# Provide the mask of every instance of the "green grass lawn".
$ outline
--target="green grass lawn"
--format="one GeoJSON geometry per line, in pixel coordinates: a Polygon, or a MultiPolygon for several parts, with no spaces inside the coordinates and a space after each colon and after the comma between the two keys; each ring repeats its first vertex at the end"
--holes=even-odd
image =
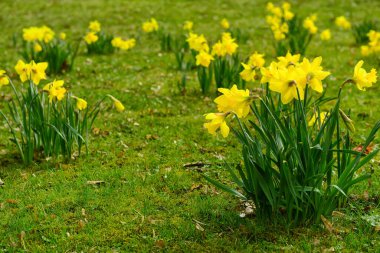
{"type": "MultiPolygon", "coordinates": [[[[236,164],[241,160],[239,144],[232,135],[226,139],[209,135],[203,127],[205,113],[215,111],[212,97],[201,96],[194,71],[189,77],[186,96],[180,93],[176,85],[181,76],[175,69],[174,55],[161,52],[158,39],[141,32],[141,23],[154,16],[165,30],[180,33],[185,20],[194,20],[195,32],[202,33],[213,42],[218,39],[222,31],[218,21],[226,17],[233,27],[238,27],[250,37],[247,43],[239,46],[239,53],[246,56],[255,51],[266,54],[267,63],[274,59],[272,34],[265,24],[265,1],[236,0],[184,1],[61,0],[40,1],[1,0],[0,67],[11,73],[20,56],[13,45],[12,35],[31,25],[48,25],[57,32],[66,32],[69,40],[84,36],[89,22],[96,19],[101,22],[103,30],[111,34],[137,38],[137,46],[130,51],[100,56],[87,56],[83,44],[73,70],[61,77],[75,94],[93,103],[107,93],[120,98],[127,110],[121,114],[105,105],[95,124],[101,133],[91,134],[89,154],[67,164],[56,161],[43,161],[26,168],[22,164],[14,146],[9,140],[10,136],[4,120],[0,119],[0,177],[5,184],[0,190],[0,252],[102,252],[159,251],[182,252],[325,251],[349,252],[366,251],[380,251],[380,235],[362,216],[372,216],[380,224],[379,192],[380,186],[379,157],[371,163],[374,171],[372,179],[355,187],[347,207],[340,211],[345,216],[331,218],[338,231],[331,233],[322,226],[286,230],[283,226],[259,224],[254,217],[241,218],[239,214],[244,210],[243,203],[209,184],[201,177],[204,172],[229,184],[229,178],[223,167],[225,161],[236,164]],[[208,165],[200,169],[185,168],[184,163],[202,162],[208,165]],[[99,185],[89,185],[87,181],[105,181],[99,185]]],[[[329,95],[335,95],[341,82],[352,76],[354,66],[361,57],[350,32],[339,30],[333,23],[334,17],[345,14],[354,24],[366,18],[377,19],[380,13],[380,1],[360,1],[336,0],[302,1],[291,1],[294,11],[303,16],[313,13],[318,15],[317,27],[332,30],[332,40],[324,43],[316,37],[311,43],[307,53],[308,57],[323,56],[323,67],[334,74],[326,81],[329,95]]],[[[352,85],[344,91],[343,106],[350,109],[357,130],[354,137],[358,143],[363,141],[374,123],[380,119],[379,99],[380,85],[375,85],[366,92],[359,92],[352,85]]],[[[11,89],[5,87],[0,90],[0,110],[6,109],[6,98],[11,89]]],[[[375,58],[365,60],[365,69],[380,67],[375,58]]]]}

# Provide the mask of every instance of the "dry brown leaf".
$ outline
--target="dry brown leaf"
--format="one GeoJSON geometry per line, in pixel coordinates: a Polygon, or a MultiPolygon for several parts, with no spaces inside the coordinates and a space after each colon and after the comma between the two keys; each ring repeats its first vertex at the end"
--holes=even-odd
{"type": "Polygon", "coordinates": [[[14,199],[7,199],[6,202],[10,204],[18,204],[19,201],[14,199]]]}
{"type": "Polygon", "coordinates": [[[81,229],[83,229],[85,225],[85,222],[83,220],[79,220],[78,224],[78,228],[81,229]]]}
{"type": "Polygon", "coordinates": [[[321,214],[321,219],[326,229],[331,233],[333,233],[334,229],[332,223],[322,215],[321,214]]]}
{"type": "Polygon", "coordinates": [[[194,182],[190,189],[191,192],[195,190],[198,190],[202,188],[204,186],[201,184],[196,184],[194,182]]]}
{"type": "Polygon", "coordinates": [[[157,140],[159,138],[158,135],[155,135],[147,134],[146,137],[147,140],[157,140]]]}
{"type": "Polygon", "coordinates": [[[164,240],[157,240],[155,243],[156,247],[163,248],[165,247],[165,243],[164,240]]]}
{"type": "Polygon", "coordinates": [[[333,211],[332,214],[333,217],[343,217],[346,215],[344,213],[337,211],[333,211]]]}

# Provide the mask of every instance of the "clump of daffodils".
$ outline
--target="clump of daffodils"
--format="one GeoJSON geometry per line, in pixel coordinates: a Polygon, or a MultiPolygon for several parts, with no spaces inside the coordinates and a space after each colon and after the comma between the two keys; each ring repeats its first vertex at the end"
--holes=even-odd
{"type": "Polygon", "coordinates": [[[260,54],[256,52],[249,57],[249,59],[247,63],[241,63],[244,69],[240,73],[241,78],[245,81],[249,82],[257,79],[257,74],[264,65],[265,63],[264,54],[260,54]]]}
{"type": "Polygon", "coordinates": [[[82,146],[88,147],[88,134],[100,110],[100,105],[107,97],[111,99],[117,111],[121,112],[125,109],[122,103],[117,99],[110,95],[106,96],[91,108],[88,108],[87,101],[72,94],[64,85],[64,80],[59,80],[47,81],[48,78],[46,72],[48,66],[48,62],[39,62],[31,61],[26,64],[23,60],[19,60],[14,68],[21,82],[22,88],[15,86],[4,70],[0,70],[0,87],[6,86],[10,85],[15,98],[9,107],[11,120],[0,109],[0,114],[6,121],[12,135],[12,139],[18,149],[22,159],[25,164],[29,164],[38,157],[46,158],[63,156],[66,159],[70,160],[74,151],[74,147],[78,147],[76,151],[80,154],[82,146]],[[42,88],[39,88],[42,82],[42,88]]]}
{"type": "Polygon", "coordinates": [[[66,41],[66,34],[62,32],[56,36],[56,34],[50,27],[46,26],[37,27],[33,25],[32,27],[24,28],[22,38],[23,36],[23,49],[21,53],[23,57],[26,61],[31,61],[33,60],[41,62],[48,62],[49,68],[46,70],[50,73],[60,73],[71,70],[76,56],[76,51],[69,42],[66,41]]]}
{"type": "Polygon", "coordinates": [[[88,30],[87,34],[83,37],[87,47],[87,52],[90,54],[104,54],[113,53],[115,49],[119,49],[125,51],[129,50],[136,46],[136,40],[132,38],[133,39],[124,39],[121,37],[114,37],[113,35],[105,34],[102,30],[100,22],[96,20],[89,22],[88,30]]]}
{"type": "Polygon", "coordinates": [[[361,53],[363,56],[367,56],[372,54],[376,54],[380,52],[380,32],[373,30],[371,30],[367,35],[369,39],[369,41],[368,45],[365,45],[361,46],[361,53]]]}
{"type": "Polygon", "coordinates": [[[158,23],[155,18],[151,18],[151,19],[147,21],[142,24],[142,30],[146,33],[150,33],[158,31],[159,27],[158,23]]]}
{"type": "Polygon", "coordinates": [[[289,31],[289,27],[288,22],[289,21],[293,19],[295,15],[294,14],[291,10],[291,6],[289,2],[284,2],[281,7],[279,6],[274,5],[273,3],[269,2],[266,8],[270,15],[267,15],[266,20],[267,23],[270,27],[273,33],[275,40],[280,41],[285,39],[286,35],[289,31]]]}

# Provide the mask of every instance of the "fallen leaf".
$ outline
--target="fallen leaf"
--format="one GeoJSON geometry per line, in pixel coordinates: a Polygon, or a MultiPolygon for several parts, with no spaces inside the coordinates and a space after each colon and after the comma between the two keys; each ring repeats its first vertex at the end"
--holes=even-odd
{"type": "Polygon", "coordinates": [[[19,201],[14,199],[7,199],[6,202],[10,204],[18,204],[19,201]]]}
{"type": "Polygon", "coordinates": [[[157,140],[159,138],[158,135],[155,135],[147,134],[145,138],[148,140],[157,140]]]}
{"type": "Polygon", "coordinates": [[[195,167],[199,168],[203,167],[207,165],[211,165],[206,163],[200,162],[193,162],[191,163],[187,163],[183,165],[183,167],[188,168],[195,167]]]}
{"type": "Polygon", "coordinates": [[[191,186],[190,190],[192,193],[192,191],[201,189],[203,186],[202,184],[196,184],[195,183],[191,186]]]}
{"type": "MultiPolygon", "coordinates": [[[[368,145],[364,152],[364,154],[368,155],[368,154],[372,152],[374,148],[374,144],[372,143],[369,145],[368,145]]],[[[358,145],[357,147],[353,148],[354,151],[361,152],[363,151],[363,145],[358,145]]]]}
{"type": "Polygon", "coordinates": [[[81,229],[83,229],[85,225],[85,222],[83,220],[79,220],[78,224],[78,228],[81,229]]]}
{"type": "Polygon", "coordinates": [[[321,214],[321,219],[326,229],[331,233],[335,230],[334,229],[332,223],[328,220],[322,215],[321,214]]]}
{"type": "Polygon", "coordinates": [[[164,240],[157,240],[155,243],[156,246],[160,248],[164,248],[165,247],[165,243],[164,240]]]}
{"type": "Polygon", "coordinates": [[[333,217],[343,217],[346,215],[344,213],[337,211],[333,211],[332,214],[333,217]]]}

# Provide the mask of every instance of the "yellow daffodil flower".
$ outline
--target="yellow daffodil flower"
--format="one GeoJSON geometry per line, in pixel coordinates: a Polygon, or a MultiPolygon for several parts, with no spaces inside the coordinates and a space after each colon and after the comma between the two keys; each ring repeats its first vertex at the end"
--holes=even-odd
{"type": "Polygon", "coordinates": [[[254,52],[249,58],[248,64],[255,67],[259,68],[263,67],[265,63],[264,54],[260,54],[256,52],[254,52]]]}
{"type": "Polygon", "coordinates": [[[225,18],[223,18],[220,23],[223,29],[229,29],[230,27],[229,21],[225,18]]]}
{"type": "Polygon", "coordinates": [[[25,63],[21,60],[19,60],[16,65],[15,68],[16,71],[20,78],[21,82],[25,82],[25,81],[30,79],[31,66],[30,65],[25,63]]]}
{"type": "Polygon", "coordinates": [[[39,43],[35,43],[33,47],[33,50],[38,53],[39,52],[41,52],[43,50],[40,44],[39,43]]]}
{"type": "Polygon", "coordinates": [[[228,137],[230,130],[230,129],[226,123],[225,119],[227,115],[224,113],[208,113],[210,114],[206,114],[205,117],[206,120],[210,120],[210,122],[204,123],[204,127],[207,129],[210,134],[215,135],[217,130],[220,129],[220,131],[222,135],[224,138],[228,137]]]}
{"type": "Polygon", "coordinates": [[[335,19],[335,23],[337,26],[347,30],[350,29],[351,29],[351,24],[344,16],[340,16],[335,19]]]}
{"type": "Polygon", "coordinates": [[[0,68],[0,87],[4,86],[9,84],[9,80],[7,76],[6,77],[6,72],[5,70],[1,70],[0,68]]]}
{"type": "Polygon", "coordinates": [[[210,54],[204,51],[200,51],[198,55],[196,57],[196,65],[198,66],[200,65],[207,68],[210,64],[212,60],[214,60],[213,56],[210,54]]]}
{"type": "Polygon", "coordinates": [[[262,76],[262,78],[260,82],[261,83],[269,83],[273,77],[277,70],[278,69],[277,64],[276,62],[271,62],[271,63],[268,68],[262,67],[260,69],[262,76]]]}
{"type": "Polygon", "coordinates": [[[96,20],[92,21],[91,21],[88,28],[89,28],[90,31],[96,33],[101,31],[101,24],[96,20]]]}
{"type": "Polygon", "coordinates": [[[293,55],[288,51],[286,55],[285,56],[277,57],[277,58],[279,61],[278,65],[281,67],[287,67],[293,65],[297,65],[299,62],[300,58],[300,54],[293,55]]]}
{"type": "Polygon", "coordinates": [[[48,84],[43,87],[43,90],[49,93],[49,102],[51,103],[55,98],[59,101],[60,101],[64,98],[66,91],[67,90],[63,87],[64,81],[62,80],[54,80],[54,81],[48,84]]]}
{"type": "Polygon", "coordinates": [[[318,30],[318,29],[315,24],[314,21],[315,18],[313,17],[307,17],[303,22],[303,27],[308,30],[310,34],[316,34],[318,30]]]}
{"type": "Polygon", "coordinates": [[[220,57],[225,56],[226,54],[226,52],[224,47],[221,41],[219,41],[213,45],[212,49],[212,53],[210,54],[215,55],[216,55],[220,57]]]}
{"type": "Polygon", "coordinates": [[[188,39],[187,37],[187,41],[189,44],[190,49],[192,49],[199,52],[202,51],[208,52],[209,51],[209,47],[206,39],[203,34],[199,35],[192,33],[190,33],[188,39]]]}
{"type": "Polygon", "coordinates": [[[157,19],[151,18],[150,21],[147,21],[143,23],[142,28],[144,32],[149,33],[153,32],[158,30],[159,26],[158,27],[158,22],[155,20],[157,19]]]}
{"type": "Polygon", "coordinates": [[[189,31],[191,31],[193,27],[193,22],[191,21],[185,21],[184,26],[183,24],[183,29],[189,31]]]}
{"type": "Polygon", "coordinates": [[[87,103],[84,99],[76,97],[77,96],[73,96],[71,97],[75,98],[77,102],[76,103],[76,107],[79,111],[83,110],[87,108],[87,103]]]}
{"type": "Polygon", "coordinates": [[[239,44],[235,43],[235,39],[231,38],[231,34],[227,33],[224,33],[222,39],[222,43],[224,50],[226,54],[231,55],[235,53],[238,47],[238,45],[239,44]]]}
{"type": "Polygon", "coordinates": [[[244,68],[244,70],[240,72],[240,75],[243,80],[248,82],[254,80],[256,75],[256,71],[255,70],[256,68],[250,65],[243,63],[241,63],[244,68]]]}
{"type": "Polygon", "coordinates": [[[111,95],[106,95],[111,98],[114,103],[114,105],[117,111],[120,112],[124,111],[125,109],[125,108],[121,102],[117,99],[111,95]]]}
{"type": "Polygon", "coordinates": [[[45,72],[48,66],[48,64],[47,62],[35,63],[33,60],[30,64],[30,78],[36,86],[37,85],[41,82],[39,81],[46,79],[46,74],[45,72]]]}
{"type": "Polygon", "coordinates": [[[236,114],[239,118],[243,118],[247,116],[250,110],[250,106],[252,99],[250,96],[250,93],[248,89],[244,90],[239,90],[236,85],[233,85],[231,89],[221,88],[217,90],[223,94],[217,98],[213,101],[217,104],[219,112],[227,113],[232,112],[236,114]]]}
{"type": "Polygon", "coordinates": [[[97,36],[95,32],[89,32],[84,38],[84,39],[87,44],[91,44],[97,41],[98,41],[99,37],[97,36]]]}
{"type": "Polygon", "coordinates": [[[320,35],[321,40],[326,41],[331,39],[331,34],[330,29],[326,29],[322,31],[320,35]]]}
{"type": "Polygon", "coordinates": [[[61,40],[65,40],[66,38],[66,33],[62,32],[61,32],[59,36],[61,40]]]}
{"type": "Polygon", "coordinates": [[[304,90],[306,86],[305,79],[305,74],[301,68],[294,66],[290,66],[287,68],[281,68],[276,71],[270,81],[269,85],[269,89],[273,91],[277,92],[281,94],[281,100],[284,105],[290,102],[294,99],[299,99],[304,100],[304,90]]]}
{"type": "Polygon", "coordinates": [[[357,86],[359,90],[365,90],[365,88],[370,87],[375,83],[377,82],[377,74],[376,69],[372,68],[370,72],[368,74],[366,71],[362,66],[364,63],[363,59],[362,61],[361,59],[356,65],[354,69],[354,74],[352,79],[357,86]]]}
{"type": "Polygon", "coordinates": [[[306,58],[305,57],[299,67],[301,68],[306,75],[305,76],[305,80],[302,81],[308,83],[311,88],[316,91],[320,93],[323,91],[323,87],[322,82],[326,77],[330,75],[330,72],[325,71],[324,72],[322,67],[320,66],[322,61],[322,57],[317,57],[311,62],[306,58]]]}
{"type": "Polygon", "coordinates": [[[371,50],[369,46],[363,45],[365,46],[361,46],[361,55],[363,56],[367,56],[371,54],[371,50]]]}

